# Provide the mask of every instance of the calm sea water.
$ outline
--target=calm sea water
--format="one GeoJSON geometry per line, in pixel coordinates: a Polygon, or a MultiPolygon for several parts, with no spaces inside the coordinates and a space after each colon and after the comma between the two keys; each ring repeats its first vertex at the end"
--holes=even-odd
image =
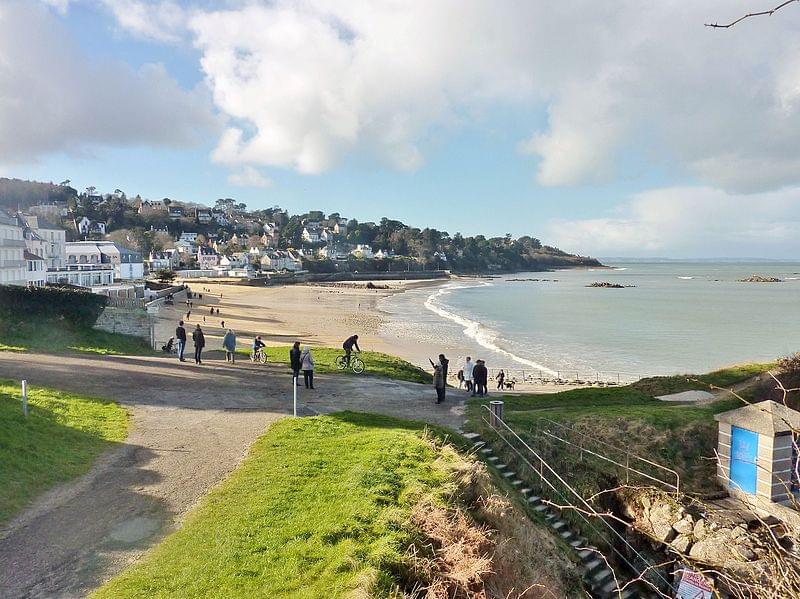
{"type": "Polygon", "coordinates": [[[437,287],[412,290],[383,300],[381,308],[392,315],[382,334],[390,338],[417,340],[428,353],[439,347],[458,360],[468,354],[485,358],[490,366],[538,369],[546,371],[590,373],[600,371],[642,375],[702,372],[744,361],[766,361],[800,350],[800,263],[614,263],[614,270],[577,270],[509,275],[489,280],[456,281],[437,287]],[[737,280],[755,274],[782,278],[783,283],[744,283],[737,280]],[[587,288],[595,280],[636,286],[623,289],[587,288]],[[510,281],[529,278],[551,279],[547,281],[510,281]]]}

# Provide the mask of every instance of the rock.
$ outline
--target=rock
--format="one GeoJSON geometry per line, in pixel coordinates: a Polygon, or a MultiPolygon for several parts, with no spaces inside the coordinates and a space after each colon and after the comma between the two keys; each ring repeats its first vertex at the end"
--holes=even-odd
{"type": "Polygon", "coordinates": [[[679,535],[672,541],[671,546],[677,551],[685,555],[691,544],[691,541],[689,537],[685,535],[679,535]]]}
{"type": "Polygon", "coordinates": [[[600,288],[619,289],[635,287],[634,285],[623,285],[618,283],[602,282],[593,282],[585,287],[600,288]]]}
{"type": "Polygon", "coordinates": [[[707,537],[709,533],[708,527],[706,521],[701,519],[695,523],[693,531],[693,535],[696,540],[701,540],[707,537]]]}
{"type": "Polygon", "coordinates": [[[767,283],[773,283],[782,282],[782,280],[778,278],[772,277],[767,277],[755,274],[751,276],[744,279],[740,279],[739,282],[767,283]]]}
{"type": "Polygon", "coordinates": [[[693,532],[694,528],[694,524],[691,515],[685,515],[682,519],[672,525],[673,529],[679,534],[684,535],[688,535],[693,532]]]}

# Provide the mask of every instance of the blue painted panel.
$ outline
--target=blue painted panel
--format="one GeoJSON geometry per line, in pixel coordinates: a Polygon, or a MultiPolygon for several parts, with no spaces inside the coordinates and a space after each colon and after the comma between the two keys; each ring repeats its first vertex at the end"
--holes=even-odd
{"type": "Polygon", "coordinates": [[[732,426],[730,472],[730,486],[749,494],[755,494],[757,486],[757,475],[758,433],[732,426]]]}

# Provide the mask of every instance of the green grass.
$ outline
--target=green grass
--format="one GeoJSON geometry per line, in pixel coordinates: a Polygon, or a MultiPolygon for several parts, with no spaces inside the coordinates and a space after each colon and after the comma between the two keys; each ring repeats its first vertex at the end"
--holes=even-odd
{"type": "Polygon", "coordinates": [[[21,412],[21,392],[18,384],[0,380],[0,487],[0,524],[6,521],[38,494],[52,486],[85,473],[102,452],[125,438],[127,433],[127,412],[113,402],[40,388],[29,388],[29,414],[26,419],[21,412]]]}
{"type": "Polygon", "coordinates": [[[146,340],[132,336],[73,326],[68,322],[52,320],[26,320],[19,323],[0,323],[0,351],[12,351],[21,352],[30,351],[46,353],[70,353],[74,352],[107,355],[152,355],[156,353],[150,347],[146,340]]]}
{"type": "MultiPolygon", "coordinates": [[[[344,354],[342,349],[311,346],[310,349],[315,361],[315,372],[331,374],[338,374],[354,376],[378,376],[398,380],[421,383],[432,383],[432,374],[400,358],[379,352],[363,351],[357,355],[365,362],[365,371],[360,375],[354,374],[351,370],[343,371],[338,370],[335,365],[336,357],[344,354]]],[[[266,347],[269,362],[289,365],[289,354],[290,346],[266,347]]],[[[250,349],[237,349],[237,353],[250,356],[250,349]]]]}
{"type": "Polygon", "coordinates": [[[424,495],[443,503],[453,490],[437,450],[424,438],[423,425],[380,416],[344,413],[333,416],[279,420],[255,443],[243,464],[220,486],[203,499],[178,532],[171,535],[135,565],[97,591],[95,598],[150,597],[255,597],[328,598],[348,596],[357,588],[368,591],[368,596],[386,596],[404,570],[413,533],[405,525],[412,506],[424,495]]]}
{"type": "Polygon", "coordinates": [[[751,378],[776,367],[776,362],[761,364],[748,364],[738,365],[699,375],[683,375],[652,377],[643,379],[633,384],[632,387],[647,394],[654,396],[676,393],[691,390],[707,390],[711,387],[717,387],[726,388],[751,378]]]}

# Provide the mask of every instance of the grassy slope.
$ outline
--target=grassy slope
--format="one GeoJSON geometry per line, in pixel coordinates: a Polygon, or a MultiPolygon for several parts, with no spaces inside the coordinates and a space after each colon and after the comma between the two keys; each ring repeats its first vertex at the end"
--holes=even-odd
{"type": "Polygon", "coordinates": [[[0,351],[33,351],[47,353],[63,353],[76,352],[106,355],[151,355],[155,353],[146,341],[137,337],[89,329],[74,327],[63,321],[28,321],[10,326],[0,326],[0,351]]]}
{"type": "Polygon", "coordinates": [[[56,484],[85,473],[101,452],[125,438],[127,430],[127,412],[115,403],[99,399],[78,396],[47,389],[29,388],[29,415],[27,419],[22,416],[19,386],[9,381],[0,381],[0,487],[0,523],[4,522],[39,493],[56,484]]]}
{"type": "MultiPolygon", "coordinates": [[[[432,383],[432,374],[400,358],[379,352],[364,351],[357,355],[365,362],[365,370],[363,374],[356,375],[351,371],[339,371],[335,365],[335,358],[344,353],[342,349],[319,347],[311,347],[311,351],[315,361],[315,372],[343,374],[354,376],[376,376],[411,382],[432,383]]],[[[289,354],[290,346],[266,347],[269,362],[289,365],[289,354]]],[[[249,356],[249,350],[240,349],[236,352],[249,356]]]]}
{"type": "Polygon", "coordinates": [[[182,529],[166,539],[136,565],[95,592],[95,597],[343,597],[357,588],[368,587],[372,594],[385,595],[405,562],[410,532],[403,527],[413,504],[423,494],[431,494],[440,501],[448,494],[447,475],[436,462],[437,454],[421,435],[421,425],[379,416],[345,413],[334,416],[277,421],[252,447],[248,458],[223,484],[208,495],[186,521],[182,529]]]}
{"type": "MultiPolygon", "coordinates": [[[[716,488],[713,477],[715,461],[702,458],[713,457],[717,426],[712,415],[741,405],[740,400],[732,397],[699,406],[676,405],[656,400],[653,396],[691,389],[707,388],[711,384],[724,387],[741,382],[768,369],[772,365],[749,365],[730,368],[699,376],[654,377],[626,387],[578,389],[551,394],[505,397],[505,420],[524,437],[537,441],[534,431],[542,418],[568,423],[595,437],[628,448],[633,452],[678,470],[688,490],[708,491],[716,488]]],[[[468,407],[468,415],[472,427],[481,430],[487,428],[481,419],[483,412],[480,403],[473,400],[468,407]]],[[[586,490],[595,491],[600,478],[586,481],[586,490]]],[[[571,459],[562,453],[561,458],[571,459]]]]}

